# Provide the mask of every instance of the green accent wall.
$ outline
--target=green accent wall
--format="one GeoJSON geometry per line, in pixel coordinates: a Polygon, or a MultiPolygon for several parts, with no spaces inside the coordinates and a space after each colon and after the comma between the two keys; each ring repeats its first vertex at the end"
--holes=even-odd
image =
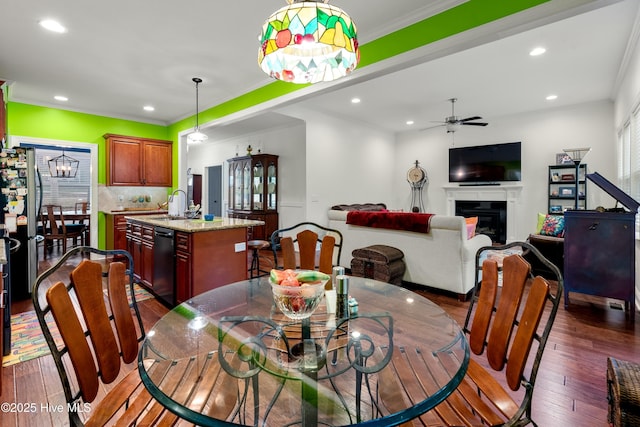
{"type": "MultiPolygon", "coordinates": [[[[69,111],[20,103],[11,102],[7,103],[7,115],[8,121],[7,134],[11,136],[19,136],[98,144],[98,184],[106,184],[106,158],[104,134],[109,133],[127,135],[157,139],[169,140],[169,129],[165,126],[155,125],[126,120],[69,111]]],[[[98,213],[98,247],[106,248],[106,238],[105,219],[103,213],[98,213]]]]}
{"type": "Polygon", "coordinates": [[[69,111],[20,103],[10,102],[7,106],[8,127],[7,134],[11,136],[26,136],[40,138],[98,144],[99,148],[98,182],[102,184],[106,184],[105,155],[105,143],[103,135],[109,133],[151,138],[169,140],[169,129],[165,126],[155,125],[126,120],[69,111]]]}
{"type": "MultiPolygon", "coordinates": [[[[190,117],[167,126],[155,125],[46,107],[37,106],[13,102],[8,102],[7,107],[7,134],[12,135],[57,140],[73,141],[98,144],[99,148],[98,182],[102,184],[106,183],[104,134],[109,133],[178,141],[179,133],[193,127],[195,117],[190,117]]],[[[460,5],[361,46],[361,60],[358,68],[360,69],[448,37],[508,16],[552,0],[469,0],[460,5]]],[[[201,112],[199,118],[201,123],[209,122],[302,89],[308,86],[275,81],[264,86],[201,112]]],[[[103,248],[105,244],[104,216],[100,215],[98,224],[99,232],[99,247],[103,248]]],[[[173,170],[174,183],[178,181],[178,146],[174,143],[173,170]]]]}

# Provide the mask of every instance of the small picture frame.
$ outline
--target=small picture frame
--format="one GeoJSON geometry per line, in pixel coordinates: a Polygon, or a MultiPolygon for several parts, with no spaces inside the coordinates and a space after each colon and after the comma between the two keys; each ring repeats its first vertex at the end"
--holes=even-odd
{"type": "Polygon", "coordinates": [[[552,213],[562,213],[562,206],[560,205],[551,205],[549,208],[549,212],[552,213]]]}
{"type": "Polygon", "coordinates": [[[573,187],[560,187],[559,190],[559,195],[562,197],[574,197],[575,195],[575,188],[573,187]]]}
{"type": "Polygon", "coordinates": [[[560,179],[562,180],[560,181],[575,181],[575,175],[572,173],[568,173],[566,174],[562,174],[560,179]]]}
{"type": "Polygon", "coordinates": [[[566,153],[557,153],[556,156],[556,165],[572,164],[574,163],[571,157],[566,153]]]}
{"type": "Polygon", "coordinates": [[[560,177],[558,173],[556,172],[554,172],[551,177],[552,181],[552,182],[556,182],[560,181],[560,177]]]}

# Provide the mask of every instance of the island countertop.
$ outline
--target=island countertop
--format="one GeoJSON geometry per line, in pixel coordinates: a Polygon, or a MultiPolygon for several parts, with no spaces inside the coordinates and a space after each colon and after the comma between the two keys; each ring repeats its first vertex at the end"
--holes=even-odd
{"type": "Polygon", "coordinates": [[[206,221],[202,219],[172,219],[165,215],[135,215],[131,216],[125,216],[126,220],[150,225],[163,227],[179,231],[191,233],[213,231],[236,228],[243,228],[264,225],[263,221],[239,219],[224,217],[217,217],[212,221],[206,221]]]}

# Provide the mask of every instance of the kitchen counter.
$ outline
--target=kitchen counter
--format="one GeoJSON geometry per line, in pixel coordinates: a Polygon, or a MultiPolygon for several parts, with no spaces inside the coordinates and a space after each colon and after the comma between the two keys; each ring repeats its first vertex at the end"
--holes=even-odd
{"type": "Polygon", "coordinates": [[[139,282],[170,306],[181,303],[196,295],[217,287],[247,279],[248,269],[247,240],[253,226],[263,226],[263,221],[220,217],[210,221],[199,219],[173,219],[166,214],[140,215],[136,213],[129,216],[116,215],[125,221],[126,246],[133,258],[134,274],[139,282]]]}
{"type": "Polygon", "coordinates": [[[202,219],[172,219],[165,214],[160,215],[133,215],[129,217],[125,216],[127,220],[150,225],[162,227],[184,232],[191,233],[204,232],[238,228],[244,228],[264,225],[264,221],[238,219],[225,217],[217,217],[212,221],[206,221],[202,219]]]}
{"type": "Polygon", "coordinates": [[[100,211],[105,214],[116,215],[148,215],[152,214],[156,215],[159,214],[167,214],[168,211],[165,209],[151,209],[129,208],[124,208],[122,209],[117,209],[106,211],[100,211]]]}

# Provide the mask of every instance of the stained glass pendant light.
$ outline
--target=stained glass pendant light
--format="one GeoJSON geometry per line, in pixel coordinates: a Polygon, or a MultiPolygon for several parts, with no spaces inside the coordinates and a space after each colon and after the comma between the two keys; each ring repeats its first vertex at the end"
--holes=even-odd
{"type": "Polygon", "coordinates": [[[77,173],[79,165],[79,161],[75,159],[64,154],[64,150],[61,155],[51,159],[48,162],[50,176],[53,178],[74,178],[77,173]]]}
{"type": "Polygon", "coordinates": [[[314,0],[306,1],[286,0],[288,4],[271,15],[263,25],[258,56],[258,63],[264,72],[279,80],[296,83],[313,83],[336,80],[349,74],[356,68],[360,58],[356,27],[349,15],[339,8],[328,4],[328,0],[314,0]]]}
{"type": "Polygon", "coordinates": [[[193,144],[202,142],[208,139],[208,136],[200,131],[199,126],[199,116],[198,118],[199,113],[198,109],[199,105],[198,88],[199,84],[202,83],[202,79],[195,77],[191,79],[196,84],[196,124],[194,130],[194,132],[190,133],[187,137],[187,142],[193,144]]]}

